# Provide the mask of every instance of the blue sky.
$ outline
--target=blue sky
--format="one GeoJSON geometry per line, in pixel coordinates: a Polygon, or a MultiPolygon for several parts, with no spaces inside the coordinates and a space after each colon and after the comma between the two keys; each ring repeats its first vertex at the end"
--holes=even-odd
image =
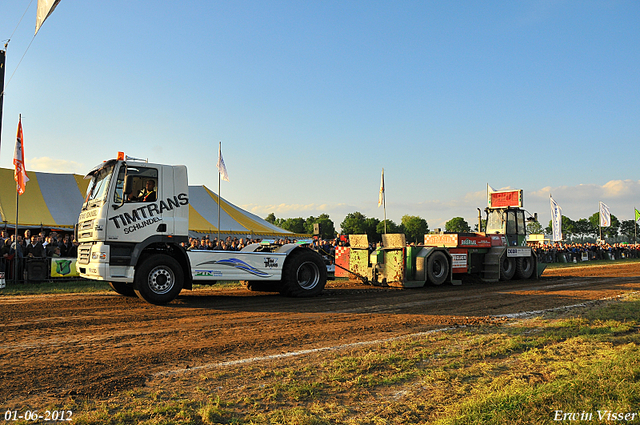
{"type": "Polygon", "coordinates": [[[216,155],[220,140],[231,182],[222,182],[221,196],[263,218],[271,212],[282,218],[329,214],[337,226],[350,211],[383,219],[383,210],[377,204],[381,168],[385,169],[387,217],[399,223],[403,214],[422,216],[433,229],[458,215],[475,224],[476,207],[486,207],[485,187],[525,189],[525,209],[538,213],[544,226],[549,222],[549,192],[571,219],[585,218],[597,211],[599,201],[605,201],[619,219],[632,219],[634,206],[640,208],[640,180],[637,174],[640,132],[640,3],[633,1],[531,1],[527,2],[345,1],[299,2],[287,1],[134,1],[85,2],[62,0],[34,39],[36,0],[18,0],[0,2],[0,42],[8,40],[0,166],[10,168],[18,116],[22,113],[28,170],[82,173],[120,151],[155,162],[188,165],[190,184],[203,184],[217,192],[216,155]],[[17,70],[19,60],[34,40],[17,70]],[[26,9],[26,16],[12,34],[26,9]]]}

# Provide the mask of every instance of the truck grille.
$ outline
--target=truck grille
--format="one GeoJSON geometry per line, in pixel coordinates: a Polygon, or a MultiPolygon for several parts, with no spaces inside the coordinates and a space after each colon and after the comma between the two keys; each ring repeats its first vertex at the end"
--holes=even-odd
{"type": "Polygon", "coordinates": [[[91,249],[92,244],[83,244],[78,247],[78,262],[81,264],[88,264],[90,259],[91,249]]]}
{"type": "Polygon", "coordinates": [[[94,221],[96,220],[87,220],[80,223],[79,222],[78,229],[78,236],[79,240],[87,239],[91,239],[93,236],[93,229],[94,221]]]}

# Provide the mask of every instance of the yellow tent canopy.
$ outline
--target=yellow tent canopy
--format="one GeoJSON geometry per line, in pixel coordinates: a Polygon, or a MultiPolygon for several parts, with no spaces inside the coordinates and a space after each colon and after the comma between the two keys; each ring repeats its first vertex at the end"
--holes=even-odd
{"type": "MultiPolygon", "coordinates": [[[[25,192],[19,199],[18,227],[73,228],[78,219],[90,180],[76,174],[61,174],[27,171],[28,179],[25,192]]],[[[218,232],[218,203],[220,199],[220,233],[227,235],[243,235],[262,238],[271,236],[290,237],[303,236],[282,229],[267,222],[261,218],[242,209],[219,197],[205,186],[189,186],[189,230],[196,233],[213,234],[218,232]]],[[[5,224],[15,225],[16,205],[16,186],[13,176],[13,169],[0,168],[0,215],[5,224]]]]}
{"type": "MultiPolygon", "coordinates": [[[[89,182],[80,175],[74,174],[61,174],[27,171],[29,180],[26,184],[25,194],[20,195],[18,215],[19,221],[18,225],[22,227],[73,228],[78,218],[89,182]]],[[[4,223],[15,225],[16,219],[16,185],[13,175],[15,170],[11,169],[0,168],[0,215],[4,223]]]]}

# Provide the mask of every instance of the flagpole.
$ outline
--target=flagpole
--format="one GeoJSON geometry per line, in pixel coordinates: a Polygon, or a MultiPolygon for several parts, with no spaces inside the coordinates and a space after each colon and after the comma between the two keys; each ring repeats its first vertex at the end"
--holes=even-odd
{"type": "Polygon", "coordinates": [[[15,241],[16,245],[14,255],[14,283],[18,284],[18,272],[19,268],[18,263],[19,259],[18,252],[19,248],[18,243],[19,245],[18,236],[18,228],[19,206],[19,192],[20,191],[16,190],[16,206],[15,237],[15,241]]]}
{"type": "MultiPolygon", "coordinates": [[[[220,170],[218,167],[218,219],[217,223],[218,233],[218,243],[221,244],[220,235],[220,207],[221,199],[220,195],[221,185],[221,179],[220,170]]],[[[219,143],[219,157],[220,159],[221,145],[221,140],[219,143]]]]}
{"type": "Polygon", "coordinates": [[[8,41],[3,48],[6,50],[0,50],[0,144],[1,146],[2,124],[3,110],[4,88],[5,68],[6,52],[8,41]]]}
{"type": "Polygon", "coordinates": [[[384,219],[384,233],[387,234],[387,225],[386,206],[386,189],[385,187],[385,191],[383,194],[383,201],[384,219]]]}

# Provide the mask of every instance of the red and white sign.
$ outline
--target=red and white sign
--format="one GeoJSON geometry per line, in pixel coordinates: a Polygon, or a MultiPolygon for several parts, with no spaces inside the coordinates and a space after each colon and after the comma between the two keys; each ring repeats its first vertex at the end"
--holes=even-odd
{"type": "Polygon", "coordinates": [[[489,208],[516,207],[523,207],[523,190],[509,190],[507,191],[501,191],[491,192],[489,198],[489,208]]]}

